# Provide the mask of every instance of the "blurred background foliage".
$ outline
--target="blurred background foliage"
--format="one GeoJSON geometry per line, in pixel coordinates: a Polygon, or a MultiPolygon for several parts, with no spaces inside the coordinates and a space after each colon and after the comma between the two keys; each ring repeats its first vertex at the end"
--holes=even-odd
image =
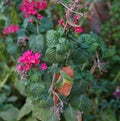
{"type": "MultiPolygon", "coordinates": [[[[48,1],[49,5],[48,9],[43,12],[45,18],[41,21],[37,21],[31,24],[28,19],[24,19],[19,9],[19,5],[21,4],[21,0],[1,0],[0,3],[0,121],[57,121],[56,116],[52,113],[53,109],[51,101],[51,96],[46,95],[49,88],[51,79],[51,73],[56,68],[50,64],[54,62],[60,63],[59,68],[66,64],[71,66],[75,72],[74,81],[74,85],[71,94],[68,98],[60,96],[68,104],[65,104],[64,111],[61,121],[77,121],[76,114],[77,110],[83,111],[83,121],[120,121],[120,95],[117,99],[113,94],[118,87],[120,91],[120,13],[120,1],[116,0],[96,0],[96,2],[91,10],[94,14],[88,15],[82,22],[84,32],[79,36],[72,33],[67,32],[64,34],[62,30],[58,28],[58,20],[64,17],[64,7],[60,5],[54,5],[52,0],[48,1]],[[15,70],[18,57],[28,48],[37,51],[42,52],[44,56],[43,60],[47,61],[49,65],[48,74],[40,76],[39,72],[31,72],[32,77],[30,77],[30,81],[26,80],[22,81],[19,81],[19,77],[16,73],[15,70]],[[101,72],[97,68],[92,75],[90,72],[90,70],[93,65],[93,59],[96,55],[96,49],[99,54],[99,58],[102,63],[106,62],[105,68],[106,72],[101,72]],[[20,30],[16,34],[12,35],[6,36],[2,34],[4,28],[10,24],[10,23],[19,24],[20,30]],[[67,60],[64,60],[64,53],[70,48],[71,50],[71,54],[67,60]],[[26,37],[30,37],[29,41],[24,41],[21,43],[19,42],[26,37]],[[38,100],[44,98],[48,100],[49,104],[42,100],[38,100]],[[40,80],[47,80],[48,84],[43,81],[39,84],[40,80]],[[69,45],[68,40],[72,40],[69,45]],[[66,47],[63,46],[65,41],[66,47]],[[34,104],[30,101],[33,100],[34,104]],[[36,96],[39,99],[35,99],[36,96]],[[43,106],[46,107],[44,110],[43,106]],[[77,43],[74,41],[75,39],[77,43]],[[49,44],[46,46],[44,45],[49,44]]],[[[70,0],[63,0],[67,4],[70,0]]],[[[89,2],[94,3],[95,1],[90,0],[89,2]]]]}

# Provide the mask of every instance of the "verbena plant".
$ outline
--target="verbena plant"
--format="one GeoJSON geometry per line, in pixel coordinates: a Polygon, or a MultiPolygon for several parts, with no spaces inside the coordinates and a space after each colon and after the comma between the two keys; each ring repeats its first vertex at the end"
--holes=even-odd
{"type": "Polygon", "coordinates": [[[3,121],[97,121],[119,121],[119,115],[120,101],[119,103],[120,93],[119,84],[118,82],[120,73],[118,73],[116,77],[116,72],[108,78],[109,73],[107,72],[110,67],[109,59],[115,56],[117,60],[112,61],[115,62],[119,60],[112,51],[108,46],[108,49],[103,39],[94,33],[95,32],[86,33],[83,22],[86,20],[87,16],[91,9],[92,5],[85,1],[73,0],[75,1],[61,0],[50,1],[40,0],[27,0],[19,1],[21,0],[11,1],[7,0],[1,2],[0,6],[1,10],[0,25],[0,38],[0,57],[1,78],[4,78],[0,82],[0,120],[3,121]],[[116,86],[119,91],[114,92],[115,98],[112,96],[116,86]],[[20,93],[15,94],[16,88],[20,93]],[[112,79],[114,80],[110,83],[108,82],[112,79]],[[15,88],[12,86],[14,82],[15,88]]]}

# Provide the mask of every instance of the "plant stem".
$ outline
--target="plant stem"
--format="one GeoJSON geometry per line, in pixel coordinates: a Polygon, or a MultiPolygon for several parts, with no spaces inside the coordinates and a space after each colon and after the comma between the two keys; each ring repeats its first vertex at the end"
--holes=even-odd
{"type": "Polygon", "coordinates": [[[115,82],[119,79],[120,75],[120,70],[113,81],[114,82],[115,82]]]}
{"type": "MultiPolygon", "coordinates": [[[[55,78],[56,72],[54,70],[52,81],[49,91],[49,92],[53,92],[54,82],[55,84],[55,78]]],[[[52,65],[57,67],[58,65],[59,64],[54,64],[52,65]]]]}
{"type": "Polygon", "coordinates": [[[14,68],[12,68],[9,74],[6,75],[6,76],[0,85],[0,89],[4,86],[12,72],[14,71],[14,68]]]}
{"type": "Polygon", "coordinates": [[[37,20],[36,21],[36,26],[37,34],[40,34],[39,29],[39,24],[37,20]]]}

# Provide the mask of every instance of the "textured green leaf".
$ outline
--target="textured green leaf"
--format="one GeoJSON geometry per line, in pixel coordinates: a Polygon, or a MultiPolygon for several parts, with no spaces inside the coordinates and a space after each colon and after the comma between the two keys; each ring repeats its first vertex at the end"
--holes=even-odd
{"type": "Polygon", "coordinates": [[[63,48],[63,44],[57,44],[56,48],[56,52],[59,54],[63,54],[64,52],[63,48]]]}
{"type": "Polygon", "coordinates": [[[64,28],[63,27],[59,27],[57,31],[58,31],[58,32],[61,37],[64,33],[64,28]]]}
{"type": "Polygon", "coordinates": [[[52,29],[53,25],[52,20],[51,22],[50,18],[44,17],[40,22],[40,29],[39,27],[40,32],[44,32],[48,30],[52,29]]]}
{"type": "Polygon", "coordinates": [[[46,52],[45,56],[49,63],[53,63],[56,62],[56,57],[55,59],[56,55],[56,50],[53,48],[48,48],[46,51],[46,52]]]}
{"type": "Polygon", "coordinates": [[[65,121],[78,121],[77,118],[77,110],[75,109],[69,104],[70,105],[66,108],[68,109],[65,109],[64,113],[65,121]]]}
{"type": "Polygon", "coordinates": [[[26,86],[26,90],[27,96],[33,100],[39,100],[44,97],[45,99],[45,93],[46,95],[45,91],[46,91],[45,85],[41,84],[43,83],[37,82],[28,82],[30,83],[26,86]]]}
{"type": "Polygon", "coordinates": [[[90,110],[90,102],[89,98],[85,95],[81,95],[80,97],[74,97],[71,101],[71,105],[77,108],[82,112],[83,112],[83,117],[86,118],[87,118],[88,114],[89,116],[90,110]]]}
{"type": "Polygon", "coordinates": [[[18,37],[26,37],[26,30],[24,29],[20,29],[17,33],[18,37]]]}
{"type": "Polygon", "coordinates": [[[19,90],[20,94],[24,95],[25,97],[26,94],[25,89],[25,85],[26,81],[17,80],[16,82],[15,80],[15,87],[19,90]]]}
{"type": "Polygon", "coordinates": [[[56,49],[54,48],[49,48],[47,50],[46,49],[45,58],[48,63],[52,63],[63,62],[65,59],[65,54],[57,54],[56,49]]]}
{"type": "Polygon", "coordinates": [[[57,44],[56,48],[56,52],[59,54],[64,54],[68,51],[69,47],[69,46],[66,42],[62,42],[64,43],[57,44]]]}
{"type": "Polygon", "coordinates": [[[7,44],[12,44],[13,42],[13,41],[12,37],[7,37],[5,41],[7,44]]]}
{"type": "Polygon", "coordinates": [[[37,51],[41,52],[43,50],[44,46],[44,38],[41,34],[39,35],[31,35],[30,39],[28,45],[29,43],[29,48],[33,50],[33,51],[37,51]]]}
{"type": "Polygon", "coordinates": [[[53,107],[49,107],[51,106],[47,104],[49,103],[47,103],[43,100],[41,100],[39,104],[35,105],[33,108],[33,116],[42,121],[57,121],[56,115],[55,114],[54,116],[53,107]]]}
{"type": "Polygon", "coordinates": [[[39,71],[37,72],[38,71],[30,73],[30,80],[33,82],[38,82],[39,81],[40,83],[41,79],[41,75],[39,71]]]}
{"type": "Polygon", "coordinates": [[[56,51],[56,62],[64,62],[65,58],[65,53],[63,54],[58,54],[56,51]]]}
{"type": "Polygon", "coordinates": [[[47,41],[47,45],[50,47],[56,47],[56,44],[59,43],[58,38],[58,33],[57,32],[53,30],[48,30],[50,31],[47,31],[46,37],[47,41]]]}
{"type": "Polygon", "coordinates": [[[11,54],[15,54],[17,52],[17,48],[18,48],[17,44],[12,44],[14,43],[10,44],[9,44],[7,48],[7,52],[11,54]]]}
{"type": "Polygon", "coordinates": [[[5,121],[17,121],[17,118],[19,110],[17,108],[12,105],[5,105],[4,107],[0,112],[0,117],[5,121]]]}
{"type": "Polygon", "coordinates": [[[20,110],[20,112],[19,112],[17,120],[21,120],[24,116],[28,115],[32,110],[32,105],[33,107],[32,102],[28,97],[26,100],[26,102],[20,110]]]}
{"type": "Polygon", "coordinates": [[[93,53],[96,51],[99,46],[99,44],[95,42],[94,44],[93,42],[90,48],[90,52],[93,53]]]}

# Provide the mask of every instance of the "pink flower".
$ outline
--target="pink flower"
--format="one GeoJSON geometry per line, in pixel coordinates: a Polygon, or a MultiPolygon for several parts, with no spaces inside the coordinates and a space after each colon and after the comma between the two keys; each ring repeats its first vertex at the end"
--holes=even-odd
{"type": "Polygon", "coordinates": [[[42,63],[40,69],[42,70],[46,70],[47,68],[47,67],[46,63],[42,63]]]}
{"type": "MultiPolygon", "coordinates": [[[[47,8],[47,4],[46,0],[41,0],[37,1],[31,0],[32,1],[28,0],[23,0],[22,4],[20,5],[20,9],[24,15],[25,18],[32,17],[36,17],[36,15],[39,20],[40,20],[44,17],[41,15],[39,15],[39,12],[42,10],[47,8]]],[[[31,20],[30,22],[32,22],[31,20]]]]}
{"type": "Polygon", "coordinates": [[[37,18],[40,20],[44,19],[42,18],[44,17],[40,14],[37,14],[37,18]]]}
{"type": "Polygon", "coordinates": [[[23,70],[23,69],[22,65],[18,64],[20,65],[17,65],[16,69],[19,70],[23,70]]]}
{"type": "Polygon", "coordinates": [[[38,12],[35,10],[34,10],[30,13],[33,15],[34,15],[38,12]]]}
{"type": "Polygon", "coordinates": [[[44,0],[42,0],[37,3],[37,8],[40,10],[46,9],[47,7],[47,2],[44,0]]]}
{"type": "Polygon", "coordinates": [[[74,18],[74,20],[79,20],[80,18],[80,16],[79,15],[75,15],[74,18]]]}
{"type": "Polygon", "coordinates": [[[6,34],[11,34],[15,33],[19,30],[19,26],[17,25],[11,24],[5,28],[3,32],[3,34],[8,35],[6,34]]]}
{"type": "MultiPolygon", "coordinates": [[[[27,72],[28,71],[33,67],[36,67],[37,69],[37,67],[40,63],[40,58],[42,54],[38,52],[34,53],[32,50],[28,50],[26,51],[19,57],[18,62],[18,66],[16,68],[17,72],[23,71],[27,72]]],[[[43,63],[40,68],[42,69],[40,70],[46,70],[47,68],[47,67],[46,63],[43,63]]]]}
{"type": "Polygon", "coordinates": [[[37,52],[36,54],[35,52],[35,58],[37,59],[41,57],[42,55],[42,54],[37,52]]]}
{"type": "Polygon", "coordinates": [[[83,31],[82,27],[78,26],[80,27],[75,27],[75,32],[80,33],[83,31]]]}
{"type": "Polygon", "coordinates": [[[23,70],[26,71],[27,71],[31,68],[30,67],[29,65],[25,65],[24,67],[23,65],[23,70]]]}
{"type": "Polygon", "coordinates": [[[33,18],[30,18],[29,22],[32,23],[33,23],[33,18]]]}
{"type": "Polygon", "coordinates": [[[65,24],[63,19],[61,19],[58,21],[60,25],[64,26],[65,24]]]}

